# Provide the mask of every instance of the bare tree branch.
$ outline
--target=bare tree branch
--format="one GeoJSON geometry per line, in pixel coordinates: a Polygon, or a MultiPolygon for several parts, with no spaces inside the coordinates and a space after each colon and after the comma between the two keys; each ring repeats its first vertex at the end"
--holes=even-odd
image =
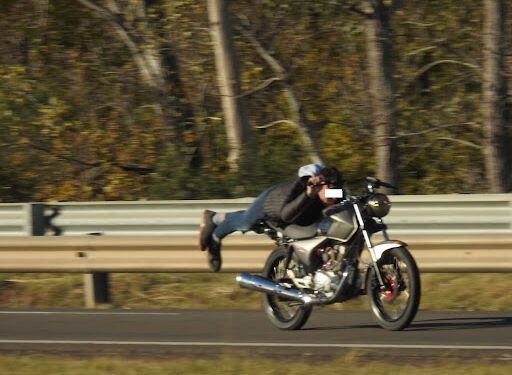
{"type": "Polygon", "coordinates": [[[260,91],[269,86],[274,82],[282,80],[282,78],[277,77],[273,77],[266,80],[254,88],[243,93],[235,97],[238,98],[245,97],[251,95],[256,92],[260,91]]]}
{"type": "Polygon", "coordinates": [[[418,157],[423,151],[433,145],[435,141],[442,140],[449,141],[462,144],[467,146],[481,150],[483,147],[474,143],[454,138],[448,137],[437,137],[430,142],[423,143],[407,160],[402,160],[402,167],[405,167],[418,157]]]}
{"type": "MultiPolygon", "coordinates": [[[[45,147],[36,144],[32,142],[28,145],[32,148],[36,150],[41,151],[58,159],[64,161],[79,165],[84,167],[91,168],[98,168],[103,164],[100,162],[87,162],[74,157],[57,154],[51,150],[45,147]]],[[[121,164],[117,162],[112,162],[110,164],[125,171],[133,172],[137,173],[141,175],[146,175],[151,173],[154,171],[152,168],[121,164]]]]}
{"type": "Polygon", "coordinates": [[[415,136],[421,135],[438,131],[442,129],[450,128],[453,127],[470,125],[475,126],[478,124],[474,122],[465,122],[463,123],[459,123],[443,125],[438,126],[427,129],[422,131],[410,133],[399,133],[395,136],[391,138],[399,138],[415,136]]]}
{"type": "Polygon", "coordinates": [[[281,120],[274,121],[264,125],[258,126],[255,128],[260,129],[264,129],[269,128],[276,125],[284,123],[289,124],[294,126],[298,126],[298,124],[290,120],[283,119],[281,120]]]}
{"type": "Polygon", "coordinates": [[[443,59],[445,60],[441,60],[435,61],[426,65],[419,70],[414,74],[413,81],[415,80],[429,70],[435,67],[436,66],[444,64],[453,64],[465,66],[475,70],[479,70],[479,66],[474,64],[468,63],[462,61],[447,59],[443,59]]]}
{"type": "MultiPolygon", "coordinates": [[[[182,147],[184,143],[182,128],[191,116],[192,110],[185,112],[179,121],[175,121],[174,101],[168,94],[168,88],[171,84],[181,87],[181,81],[173,71],[174,67],[166,67],[164,60],[168,62],[174,59],[174,55],[169,51],[168,42],[166,48],[155,46],[155,39],[150,36],[149,30],[152,19],[146,12],[143,6],[148,5],[148,1],[131,2],[130,6],[122,7],[127,3],[117,0],[104,0],[103,5],[93,0],[76,0],[98,17],[107,21],[119,39],[127,48],[136,66],[143,81],[151,91],[156,110],[164,125],[165,132],[163,136],[165,143],[172,143],[179,155],[183,154],[182,147]]],[[[181,104],[186,109],[190,109],[187,105],[181,104]]]]}
{"type": "MultiPolygon", "coordinates": [[[[267,63],[275,73],[281,82],[284,88],[284,93],[294,119],[294,121],[287,121],[296,127],[301,136],[306,149],[312,162],[315,163],[326,164],[326,161],[317,147],[315,137],[308,123],[301,103],[287,71],[284,67],[276,58],[272,56],[254,34],[246,17],[237,15],[236,16],[242,27],[242,32],[251,43],[259,54],[267,63]]],[[[277,123],[282,123],[286,121],[280,121],[277,123]]]]}
{"type": "Polygon", "coordinates": [[[163,76],[155,71],[155,64],[148,55],[140,48],[138,39],[127,28],[121,15],[99,5],[93,1],[89,0],[77,0],[79,3],[92,10],[100,17],[111,23],[115,28],[115,30],[122,41],[130,51],[143,77],[152,87],[156,87],[162,84],[163,76]]]}
{"type": "Polygon", "coordinates": [[[480,150],[483,149],[483,146],[475,144],[475,143],[468,141],[458,139],[449,137],[436,137],[436,139],[441,140],[445,140],[463,144],[464,145],[475,148],[480,150]]]}
{"type": "Polygon", "coordinates": [[[412,77],[408,79],[401,85],[401,89],[399,90],[401,94],[399,95],[403,95],[414,82],[420,77],[428,71],[437,66],[444,64],[453,64],[465,66],[477,71],[479,74],[480,68],[478,65],[456,60],[448,59],[438,60],[428,64],[424,66],[416,72],[414,73],[412,77]]]}
{"type": "Polygon", "coordinates": [[[32,142],[31,141],[28,145],[32,148],[36,150],[41,151],[56,158],[60,160],[69,162],[90,168],[94,168],[100,166],[99,162],[90,163],[92,162],[86,162],[77,158],[63,155],[61,154],[56,154],[48,148],[42,146],[32,142]]]}
{"type": "Polygon", "coordinates": [[[113,21],[113,15],[106,9],[92,1],[86,0],[76,0],[79,2],[90,9],[94,10],[95,11],[105,19],[110,20],[108,21],[113,21]]]}
{"type": "Polygon", "coordinates": [[[250,24],[245,16],[236,15],[242,27],[242,32],[253,45],[258,53],[277,74],[279,78],[283,80],[287,79],[287,73],[285,68],[281,65],[279,61],[272,56],[258,39],[254,35],[250,27],[250,24]]]}
{"type": "Polygon", "coordinates": [[[422,53],[425,52],[438,48],[437,46],[433,45],[434,46],[429,46],[420,48],[410,52],[405,55],[407,56],[414,56],[422,53]]]}
{"type": "Polygon", "coordinates": [[[431,27],[436,25],[438,23],[423,23],[419,21],[415,21],[408,20],[401,22],[401,24],[406,25],[408,24],[420,27],[431,27]]]}

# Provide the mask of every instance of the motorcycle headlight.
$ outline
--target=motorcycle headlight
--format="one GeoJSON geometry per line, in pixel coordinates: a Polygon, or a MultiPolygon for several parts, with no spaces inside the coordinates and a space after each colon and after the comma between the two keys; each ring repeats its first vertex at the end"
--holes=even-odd
{"type": "Polygon", "coordinates": [[[385,194],[379,193],[375,193],[369,198],[368,203],[368,212],[370,216],[377,217],[382,217],[386,216],[389,212],[391,207],[391,203],[389,199],[385,194]]]}

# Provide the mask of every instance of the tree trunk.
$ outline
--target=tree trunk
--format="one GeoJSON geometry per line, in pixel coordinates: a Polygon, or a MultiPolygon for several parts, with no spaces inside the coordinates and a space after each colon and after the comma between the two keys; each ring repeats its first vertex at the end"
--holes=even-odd
{"type": "Polygon", "coordinates": [[[222,105],[225,121],[226,131],[230,147],[229,157],[228,159],[232,169],[236,169],[238,160],[242,151],[248,140],[248,127],[247,120],[240,96],[240,84],[237,60],[234,50],[232,38],[231,24],[227,5],[225,0],[208,0],[208,11],[210,26],[210,30],[214,48],[219,88],[220,89],[222,105]]]}
{"type": "Polygon", "coordinates": [[[373,113],[375,133],[374,137],[376,164],[376,177],[397,186],[399,182],[398,163],[398,150],[395,137],[396,129],[396,124],[392,82],[392,66],[389,21],[389,9],[383,4],[383,0],[376,0],[371,2],[371,12],[367,18],[365,27],[368,71],[369,69],[370,90],[373,107],[373,113]]]}
{"type": "Polygon", "coordinates": [[[506,123],[505,112],[507,86],[504,71],[504,53],[505,47],[504,43],[505,15],[505,0],[483,0],[484,14],[483,33],[484,55],[483,86],[483,118],[484,140],[484,151],[485,163],[489,192],[494,193],[502,193],[510,190],[507,178],[510,166],[508,159],[506,123]]]}

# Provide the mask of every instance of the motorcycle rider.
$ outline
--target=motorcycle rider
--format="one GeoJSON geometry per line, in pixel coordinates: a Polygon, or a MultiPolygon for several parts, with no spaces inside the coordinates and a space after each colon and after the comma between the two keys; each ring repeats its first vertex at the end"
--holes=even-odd
{"type": "Polygon", "coordinates": [[[326,206],[338,203],[338,198],[332,198],[325,196],[326,189],[342,188],[344,181],[341,173],[334,167],[323,167],[317,175],[309,175],[318,172],[319,167],[300,168],[299,173],[300,178],[270,187],[260,194],[246,210],[227,213],[219,213],[209,210],[203,211],[202,222],[199,234],[199,246],[202,251],[208,250],[208,262],[212,272],[218,272],[221,268],[222,263],[221,256],[221,240],[226,236],[236,231],[247,232],[262,219],[269,221],[278,227],[284,227],[289,224],[294,224],[306,226],[312,224],[321,218],[322,211],[326,206]]]}

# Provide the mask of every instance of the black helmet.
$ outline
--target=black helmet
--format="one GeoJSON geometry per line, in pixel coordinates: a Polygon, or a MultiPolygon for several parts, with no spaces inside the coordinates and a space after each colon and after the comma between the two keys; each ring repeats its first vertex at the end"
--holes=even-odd
{"type": "Polygon", "coordinates": [[[340,188],[344,185],[344,180],[342,174],[334,167],[324,167],[319,173],[320,180],[326,184],[330,186],[332,186],[336,188],[340,188]]]}

